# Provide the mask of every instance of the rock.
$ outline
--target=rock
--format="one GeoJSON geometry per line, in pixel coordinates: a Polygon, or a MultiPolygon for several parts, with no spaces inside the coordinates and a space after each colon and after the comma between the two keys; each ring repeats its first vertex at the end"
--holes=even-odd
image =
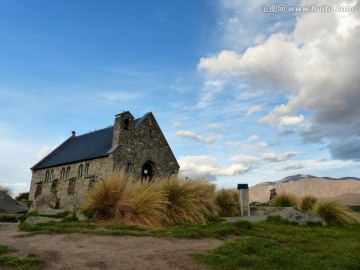
{"type": "Polygon", "coordinates": [[[271,215],[275,215],[279,216],[284,219],[291,222],[296,222],[301,225],[305,225],[309,222],[317,223],[318,222],[323,223],[321,224],[326,225],[320,217],[314,214],[310,213],[303,213],[291,207],[288,207],[277,213],[271,215]]]}
{"type": "Polygon", "coordinates": [[[59,214],[62,214],[68,211],[64,209],[44,209],[46,210],[42,210],[38,211],[38,215],[47,216],[55,216],[59,214]]]}
{"type": "Polygon", "coordinates": [[[49,222],[60,222],[63,220],[61,219],[46,217],[31,216],[29,217],[25,220],[25,223],[32,224],[44,223],[49,222]]]}
{"type": "Polygon", "coordinates": [[[86,221],[89,219],[80,211],[78,211],[74,214],[76,214],[76,218],[80,221],[86,221]]]}
{"type": "Polygon", "coordinates": [[[67,196],[63,196],[60,201],[60,207],[69,211],[75,211],[79,209],[84,200],[84,198],[83,196],[73,195],[69,195],[67,196]]]}
{"type": "Polygon", "coordinates": [[[25,203],[18,202],[8,195],[4,194],[0,194],[0,213],[7,214],[17,214],[26,213],[29,209],[28,205],[25,203]]]}
{"type": "Polygon", "coordinates": [[[255,210],[251,209],[251,215],[275,215],[277,213],[281,212],[284,208],[284,207],[266,206],[257,206],[255,210]]]}
{"type": "Polygon", "coordinates": [[[34,200],[32,205],[31,210],[40,210],[53,209],[57,208],[59,203],[58,199],[55,194],[51,193],[47,194],[43,194],[38,197],[34,200]]]}

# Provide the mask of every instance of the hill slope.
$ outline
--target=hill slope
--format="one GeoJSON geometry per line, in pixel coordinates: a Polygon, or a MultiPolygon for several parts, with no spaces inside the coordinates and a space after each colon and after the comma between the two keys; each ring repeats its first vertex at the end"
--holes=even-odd
{"type": "Polygon", "coordinates": [[[264,202],[269,201],[270,189],[276,188],[278,194],[282,192],[291,193],[299,197],[307,195],[312,195],[318,198],[339,197],[346,203],[350,205],[360,205],[360,179],[353,177],[345,177],[338,179],[326,177],[318,177],[310,175],[294,175],[275,182],[269,182],[261,183],[250,188],[250,202],[256,201],[257,202],[264,202]]]}

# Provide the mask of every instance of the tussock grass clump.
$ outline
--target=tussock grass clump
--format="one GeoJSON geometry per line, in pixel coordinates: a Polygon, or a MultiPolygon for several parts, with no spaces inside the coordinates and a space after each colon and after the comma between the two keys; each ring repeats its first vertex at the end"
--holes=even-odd
{"type": "Polygon", "coordinates": [[[310,212],[317,201],[318,199],[315,197],[311,195],[304,196],[306,197],[301,198],[301,201],[299,207],[302,212],[310,212]]]}
{"type": "Polygon", "coordinates": [[[215,199],[214,199],[216,204],[219,208],[219,215],[224,217],[228,217],[239,216],[240,212],[239,213],[238,198],[238,191],[234,189],[221,189],[215,193],[215,199]]]}
{"type": "Polygon", "coordinates": [[[206,223],[206,217],[211,215],[214,211],[215,205],[212,200],[215,187],[207,181],[203,180],[195,180],[187,179],[183,180],[173,175],[169,180],[163,181],[162,187],[166,194],[167,194],[168,204],[166,213],[169,219],[169,222],[176,223],[189,223],[193,224],[197,223],[204,224],[206,223]]]}
{"type": "Polygon", "coordinates": [[[121,219],[127,212],[131,211],[132,205],[130,189],[129,185],[133,182],[133,177],[127,174],[123,171],[116,171],[103,181],[97,182],[87,197],[83,205],[84,210],[91,213],[94,217],[102,220],[106,220],[115,219],[113,220],[121,219]]]}
{"type": "Polygon", "coordinates": [[[296,206],[298,201],[297,197],[295,195],[288,193],[281,193],[279,194],[271,200],[271,204],[280,207],[289,207],[296,206]]]}
{"type": "Polygon", "coordinates": [[[0,184],[0,195],[10,195],[11,193],[11,189],[10,187],[6,187],[0,184]]]}
{"type": "Polygon", "coordinates": [[[126,212],[123,219],[126,224],[140,224],[147,225],[160,226],[168,221],[166,213],[168,202],[165,192],[161,189],[161,185],[156,181],[153,182],[146,181],[142,182],[131,183],[130,187],[131,199],[131,206],[130,210],[126,212]]]}
{"type": "Polygon", "coordinates": [[[215,213],[216,206],[213,200],[215,186],[207,181],[203,180],[184,180],[180,179],[176,176],[164,179],[156,179],[152,181],[144,181],[138,180],[122,171],[118,171],[111,175],[103,181],[97,183],[90,192],[83,206],[83,210],[101,220],[111,220],[128,224],[140,225],[161,226],[168,223],[198,223],[205,224],[208,217],[215,213]]]}
{"type": "Polygon", "coordinates": [[[357,223],[357,215],[347,206],[341,201],[337,199],[324,199],[316,202],[313,208],[313,212],[321,217],[328,225],[339,226],[353,224],[357,223]]]}

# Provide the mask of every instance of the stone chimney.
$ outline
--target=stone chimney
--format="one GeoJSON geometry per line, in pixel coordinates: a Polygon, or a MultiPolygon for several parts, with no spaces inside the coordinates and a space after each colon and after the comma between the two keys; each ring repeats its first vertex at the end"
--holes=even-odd
{"type": "Polygon", "coordinates": [[[112,145],[114,146],[118,146],[123,143],[127,141],[127,138],[133,129],[134,127],[134,118],[130,112],[128,111],[127,111],[120,114],[115,115],[113,138],[112,145]]]}

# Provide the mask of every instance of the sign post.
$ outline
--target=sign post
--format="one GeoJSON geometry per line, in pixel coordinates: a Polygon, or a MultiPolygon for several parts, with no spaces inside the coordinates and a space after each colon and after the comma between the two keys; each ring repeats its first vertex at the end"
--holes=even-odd
{"type": "Polygon", "coordinates": [[[241,216],[250,216],[249,197],[249,191],[248,184],[238,184],[237,190],[238,188],[239,192],[239,200],[240,212],[241,216]]]}

